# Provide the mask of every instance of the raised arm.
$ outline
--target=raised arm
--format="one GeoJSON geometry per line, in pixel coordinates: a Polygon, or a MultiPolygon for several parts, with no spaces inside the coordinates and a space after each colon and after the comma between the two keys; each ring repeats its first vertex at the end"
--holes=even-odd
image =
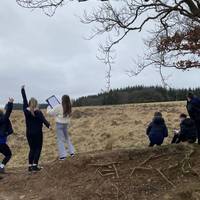
{"type": "Polygon", "coordinates": [[[7,120],[8,120],[10,116],[13,109],[13,105],[14,99],[12,98],[10,98],[8,103],[7,106],[5,115],[1,118],[0,119],[0,123],[2,123],[7,120]]]}
{"type": "Polygon", "coordinates": [[[23,110],[26,110],[28,107],[28,101],[26,96],[25,87],[26,86],[22,86],[21,91],[22,96],[23,100],[23,110]]]}

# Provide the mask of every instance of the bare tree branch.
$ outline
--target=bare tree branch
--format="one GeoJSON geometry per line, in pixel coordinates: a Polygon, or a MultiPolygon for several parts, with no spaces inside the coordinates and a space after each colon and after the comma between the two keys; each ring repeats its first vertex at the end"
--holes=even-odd
{"type": "MultiPolygon", "coordinates": [[[[128,35],[133,31],[143,31],[148,24],[154,24],[155,29],[151,32],[152,36],[147,43],[150,50],[143,62],[138,65],[138,69],[135,73],[135,75],[139,74],[146,68],[151,66],[160,67],[160,72],[163,84],[165,77],[161,74],[162,72],[161,67],[167,67],[185,70],[193,68],[200,68],[200,63],[199,59],[200,53],[200,0],[123,0],[119,1],[111,0],[98,6],[91,13],[85,12],[81,21],[85,24],[93,24],[92,34],[90,35],[89,40],[99,35],[107,34],[108,38],[104,45],[100,45],[100,56],[97,57],[108,66],[107,77],[107,90],[109,90],[111,82],[110,82],[112,66],[114,64],[115,54],[115,47],[128,35]],[[159,55],[162,55],[162,60],[159,59],[159,55]]],[[[16,0],[19,5],[26,8],[36,9],[37,8],[43,9],[46,14],[50,16],[54,15],[57,8],[64,4],[65,0],[16,0]]]]}

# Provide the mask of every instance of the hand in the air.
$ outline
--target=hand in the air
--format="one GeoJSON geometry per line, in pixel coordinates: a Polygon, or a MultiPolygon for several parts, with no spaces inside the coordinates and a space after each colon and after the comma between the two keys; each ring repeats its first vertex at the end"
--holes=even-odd
{"type": "Polygon", "coordinates": [[[13,98],[9,98],[9,102],[12,103],[14,102],[14,99],[13,98]]]}

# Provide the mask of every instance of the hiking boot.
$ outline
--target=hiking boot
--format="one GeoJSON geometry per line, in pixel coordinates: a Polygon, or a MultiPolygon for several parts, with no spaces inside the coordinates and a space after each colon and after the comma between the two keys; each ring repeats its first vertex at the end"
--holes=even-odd
{"type": "Polygon", "coordinates": [[[32,170],[33,172],[37,172],[42,170],[42,167],[35,165],[37,166],[32,166],[32,170]]]}
{"type": "Polygon", "coordinates": [[[0,173],[3,174],[5,173],[5,168],[0,168],[0,173]]]}
{"type": "Polygon", "coordinates": [[[66,158],[67,157],[63,157],[59,158],[60,161],[64,161],[66,158]]]}
{"type": "Polygon", "coordinates": [[[28,168],[28,172],[32,172],[33,170],[33,166],[29,166],[28,168]]]}

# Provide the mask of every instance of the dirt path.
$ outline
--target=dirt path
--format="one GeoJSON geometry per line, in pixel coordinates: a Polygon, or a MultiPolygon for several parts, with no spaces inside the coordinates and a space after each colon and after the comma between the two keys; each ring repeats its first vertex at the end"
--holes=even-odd
{"type": "Polygon", "coordinates": [[[56,161],[50,164],[45,166],[41,172],[34,174],[30,174],[24,169],[11,169],[0,181],[0,200],[60,200],[149,200],[156,200],[161,199],[166,200],[170,200],[174,199],[179,200],[196,200],[200,199],[200,161],[199,159],[200,149],[198,145],[191,146],[179,145],[172,145],[159,148],[139,150],[121,150],[77,155],[75,158],[61,162],[56,161]]]}

